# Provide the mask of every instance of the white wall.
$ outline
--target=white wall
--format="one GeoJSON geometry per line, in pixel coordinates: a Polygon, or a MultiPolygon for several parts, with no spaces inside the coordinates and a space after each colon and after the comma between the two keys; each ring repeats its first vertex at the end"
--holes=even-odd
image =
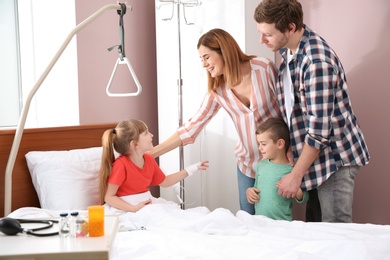
{"type": "Polygon", "coordinates": [[[254,18],[254,12],[256,8],[261,1],[262,0],[252,0],[250,1],[243,1],[245,6],[245,23],[244,27],[245,33],[245,48],[243,48],[246,53],[255,55],[267,58],[275,62],[275,53],[269,50],[264,44],[260,44],[260,35],[257,29],[257,24],[254,18]]]}
{"type": "Polygon", "coordinates": [[[353,213],[354,222],[363,223],[390,224],[390,209],[387,201],[390,196],[388,166],[388,148],[390,144],[390,140],[387,136],[387,130],[390,126],[388,110],[390,54],[390,34],[387,33],[390,22],[390,1],[386,0],[363,1],[347,0],[342,1],[334,0],[323,1],[317,0],[301,0],[305,15],[304,20],[306,24],[321,35],[332,47],[340,58],[345,70],[353,108],[365,137],[371,157],[370,162],[367,166],[361,168],[355,182],[353,213]]]}
{"type": "MultiPolygon", "coordinates": [[[[255,22],[253,20],[254,3],[242,0],[225,1],[221,0],[205,1],[198,7],[187,8],[185,12],[188,19],[196,24],[186,26],[183,18],[182,9],[180,9],[181,45],[181,65],[183,84],[183,122],[187,120],[199,109],[200,103],[207,91],[207,80],[205,72],[201,65],[199,55],[196,47],[199,37],[204,33],[213,28],[221,28],[226,30],[237,40],[243,51],[249,54],[256,54],[272,58],[274,54],[266,50],[261,50],[258,40],[258,35],[255,22]]],[[[185,201],[186,208],[203,205],[212,210],[219,207],[223,207],[235,212],[239,209],[236,164],[234,150],[237,140],[237,134],[231,119],[224,110],[220,110],[200,135],[195,143],[184,147],[184,162],[185,166],[196,162],[202,159],[210,160],[210,167],[206,172],[185,180],[185,201]]],[[[157,50],[159,116],[159,137],[161,142],[171,135],[178,127],[178,91],[177,82],[179,69],[177,7],[171,21],[162,21],[166,17],[170,17],[171,6],[161,6],[156,12],[157,50]]],[[[179,170],[179,151],[177,149],[160,157],[160,164],[166,173],[171,173],[179,170]]],[[[174,189],[170,188],[161,190],[162,197],[177,201],[174,189]]]]}

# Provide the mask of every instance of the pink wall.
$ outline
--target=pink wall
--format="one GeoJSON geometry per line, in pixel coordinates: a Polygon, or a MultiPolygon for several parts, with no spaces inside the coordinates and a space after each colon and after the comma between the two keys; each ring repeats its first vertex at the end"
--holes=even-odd
{"type": "MultiPolygon", "coordinates": [[[[117,122],[130,118],[137,118],[145,121],[154,136],[155,144],[157,144],[158,136],[157,113],[157,84],[155,26],[155,9],[153,0],[138,1],[134,0],[127,0],[125,4],[133,6],[133,11],[127,11],[124,17],[125,39],[125,53],[131,64],[143,89],[142,95],[135,97],[108,97],[105,91],[115,63],[119,56],[117,48],[110,52],[106,49],[120,43],[119,34],[119,16],[115,10],[107,11],[87,27],[77,34],[80,111],[80,124],[111,122],[117,122]]],[[[115,0],[76,0],[76,18],[78,24],[107,4],[117,4],[115,0]]],[[[117,93],[121,91],[135,91],[136,88],[129,71],[126,65],[120,65],[113,81],[113,92],[117,93]]]]}
{"type": "MultiPolygon", "coordinates": [[[[346,70],[353,107],[366,137],[372,158],[369,165],[362,168],[356,179],[354,210],[354,222],[365,223],[390,224],[390,211],[387,201],[390,197],[390,176],[387,172],[386,162],[390,140],[386,137],[390,124],[387,112],[389,104],[387,100],[389,95],[387,71],[390,67],[390,36],[387,32],[390,21],[390,4],[388,0],[359,1],[353,0],[301,0],[305,14],[305,23],[324,37],[340,57],[346,70]]],[[[126,118],[136,117],[144,120],[155,135],[155,144],[157,144],[157,118],[155,18],[154,0],[128,0],[127,4],[132,5],[134,10],[125,15],[126,55],[130,60],[144,89],[140,97],[118,98],[110,98],[105,95],[105,88],[118,55],[116,51],[108,52],[107,48],[119,43],[118,16],[114,10],[107,13],[77,35],[78,45],[80,100],[80,123],[116,122],[126,118]]],[[[77,24],[104,5],[117,2],[106,0],[76,0],[77,24]]],[[[131,81],[129,75],[119,76],[118,81],[123,82],[131,81]]]]}
{"type": "Polygon", "coordinates": [[[390,94],[388,75],[390,67],[390,37],[388,33],[390,22],[390,2],[386,0],[363,1],[349,0],[329,0],[325,1],[315,0],[301,0],[304,10],[306,24],[325,38],[339,56],[347,73],[348,84],[354,111],[364,132],[371,156],[371,162],[365,167],[361,168],[355,182],[354,205],[354,222],[363,223],[390,224],[390,209],[387,204],[390,197],[390,176],[386,162],[388,153],[387,149],[390,147],[390,139],[386,137],[390,125],[388,113],[389,104],[388,98],[390,94]]]}

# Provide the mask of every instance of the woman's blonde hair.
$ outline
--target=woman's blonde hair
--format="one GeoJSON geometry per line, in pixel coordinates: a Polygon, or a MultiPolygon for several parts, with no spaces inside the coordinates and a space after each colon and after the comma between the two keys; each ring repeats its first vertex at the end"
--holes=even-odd
{"type": "Polygon", "coordinates": [[[104,199],[107,189],[108,182],[108,178],[110,174],[112,169],[112,165],[115,160],[114,148],[120,155],[129,155],[130,147],[130,142],[133,141],[137,142],[141,133],[147,131],[147,126],[143,121],[135,119],[131,119],[120,122],[114,129],[109,129],[104,132],[102,138],[102,146],[103,150],[102,155],[101,165],[99,173],[99,179],[100,201],[102,205],[104,203],[104,199]]]}
{"type": "Polygon", "coordinates": [[[221,29],[213,29],[204,34],[199,38],[197,46],[198,50],[202,46],[204,46],[214,51],[215,51],[221,55],[224,63],[224,71],[223,75],[218,76],[214,78],[208,73],[208,91],[210,92],[214,91],[223,84],[226,83],[229,88],[239,85],[241,82],[243,77],[241,69],[241,64],[245,62],[249,61],[257,56],[252,55],[246,55],[240,48],[238,44],[234,38],[227,32],[221,29]]]}

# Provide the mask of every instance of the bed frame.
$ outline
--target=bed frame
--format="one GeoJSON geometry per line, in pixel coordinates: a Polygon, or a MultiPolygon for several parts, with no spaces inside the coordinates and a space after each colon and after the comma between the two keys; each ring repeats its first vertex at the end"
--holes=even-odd
{"type": "MultiPolygon", "coordinates": [[[[57,127],[43,128],[25,129],[21,141],[18,153],[15,162],[12,179],[12,211],[22,207],[40,207],[38,198],[32,182],[25,158],[25,154],[30,151],[42,151],[65,150],[85,148],[101,146],[101,139],[104,131],[111,128],[115,127],[115,123],[106,123],[108,124],[84,125],[77,126],[57,127]]],[[[11,130],[0,130],[0,216],[4,216],[4,203],[5,171],[12,144],[15,134],[15,129],[11,130]]]]}

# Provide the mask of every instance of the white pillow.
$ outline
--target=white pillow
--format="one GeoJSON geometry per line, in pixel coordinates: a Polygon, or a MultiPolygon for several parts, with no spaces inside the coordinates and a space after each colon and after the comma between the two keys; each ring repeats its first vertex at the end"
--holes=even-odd
{"type": "Polygon", "coordinates": [[[99,194],[99,180],[98,175],[100,166],[102,151],[102,147],[94,147],[92,148],[78,149],[66,151],[33,151],[29,152],[25,155],[34,186],[40,202],[41,208],[53,210],[82,210],[91,205],[96,205],[100,203],[99,194]]]}

